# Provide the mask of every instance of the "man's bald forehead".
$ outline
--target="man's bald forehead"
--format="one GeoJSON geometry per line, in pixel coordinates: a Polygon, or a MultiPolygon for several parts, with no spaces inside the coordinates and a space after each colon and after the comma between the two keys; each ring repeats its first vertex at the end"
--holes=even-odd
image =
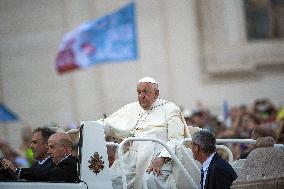
{"type": "Polygon", "coordinates": [[[56,140],[56,141],[64,139],[67,140],[72,141],[71,138],[67,133],[63,132],[59,132],[54,134],[52,135],[51,135],[49,139],[52,140],[56,140]]]}

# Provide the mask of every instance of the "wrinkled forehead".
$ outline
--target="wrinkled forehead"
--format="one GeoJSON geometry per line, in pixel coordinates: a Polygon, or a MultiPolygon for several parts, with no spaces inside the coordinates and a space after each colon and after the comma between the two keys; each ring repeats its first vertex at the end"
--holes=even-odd
{"type": "Polygon", "coordinates": [[[148,89],[154,90],[155,88],[155,84],[154,84],[147,82],[140,82],[142,83],[138,83],[137,86],[137,90],[143,90],[147,89],[150,90],[148,89]]]}

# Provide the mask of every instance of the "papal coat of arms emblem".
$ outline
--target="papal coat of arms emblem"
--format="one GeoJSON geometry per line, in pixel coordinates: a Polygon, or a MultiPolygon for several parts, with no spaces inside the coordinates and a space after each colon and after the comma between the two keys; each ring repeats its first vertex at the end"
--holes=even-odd
{"type": "Polygon", "coordinates": [[[98,152],[95,152],[93,156],[89,157],[91,158],[88,162],[91,164],[88,166],[90,170],[91,170],[97,175],[100,171],[104,169],[104,161],[102,160],[102,156],[100,156],[98,152]]]}

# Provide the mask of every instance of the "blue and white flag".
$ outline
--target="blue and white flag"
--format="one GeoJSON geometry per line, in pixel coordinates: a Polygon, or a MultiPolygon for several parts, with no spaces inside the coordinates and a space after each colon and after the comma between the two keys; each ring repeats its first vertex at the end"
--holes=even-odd
{"type": "Polygon", "coordinates": [[[129,60],[136,60],[138,55],[137,56],[135,9],[135,5],[133,2],[112,13],[93,21],[88,22],[81,25],[74,30],[66,34],[65,35],[59,49],[56,59],[56,66],[59,73],[60,73],[101,63],[112,62],[119,62],[129,60]]]}
{"type": "Polygon", "coordinates": [[[0,123],[4,122],[5,124],[5,122],[18,121],[18,116],[6,107],[4,104],[0,103],[0,123]]]}

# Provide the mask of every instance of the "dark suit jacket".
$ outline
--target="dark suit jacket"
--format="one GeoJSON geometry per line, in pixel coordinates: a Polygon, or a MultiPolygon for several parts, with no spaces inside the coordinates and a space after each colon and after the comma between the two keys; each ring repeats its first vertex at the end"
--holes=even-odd
{"type": "Polygon", "coordinates": [[[232,184],[233,181],[237,178],[237,174],[236,173],[231,166],[227,161],[223,159],[216,153],[213,157],[208,168],[207,174],[206,176],[205,185],[204,189],[229,189],[232,184]]]}
{"type": "Polygon", "coordinates": [[[42,164],[38,164],[38,162],[36,162],[30,167],[32,168],[22,168],[21,171],[20,175],[20,179],[24,179],[30,181],[38,181],[38,179],[31,174],[28,173],[32,170],[38,169],[36,170],[43,170],[48,169],[55,166],[51,157],[50,157],[42,164]]]}
{"type": "Polygon", "coordinates": [[[71,182],[75,182],[78,180],[77,167],[77,158],[76,158],[72,156],[68,156],[67,158],[63,160],[59,163],[58,164],[45,169],[38,167],[25,168],[21,169],[20,178],[23,179],[31,180],[36,181],[58,181],[71,182]]]}
{"type": "Polygon", "coordinates": [[[47,169],[56,165],[54,164],[52,159],[50,156],[44,163],[40,164],[37,162],[36,162],[30,167],[33,168],[37,168],[35,167],[43,169],[47,169]]]}

